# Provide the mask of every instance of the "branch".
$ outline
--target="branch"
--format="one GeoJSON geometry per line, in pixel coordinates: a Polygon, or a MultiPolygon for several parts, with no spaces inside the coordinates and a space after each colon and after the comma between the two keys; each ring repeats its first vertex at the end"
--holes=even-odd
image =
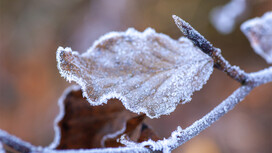
{"type": "Polygon", "coordinates": [[[231,110],[248,95],[253,88],[254,87],[248,86],[242,86],[235,91],[226,99],[211,111],[199,120],[195,122],[190,126],[183,130],[182,131],[176,138],[179,141],[175,142],[177,143],[168,147],[170,147],[170,150],[175,150],[174,149],[183,144],[192,138],[196,136],[201,132],[207,128],[211,125],[216,121],[220,119],[220,118],[231,110]]]}
{"type": "Polygon", "coordinates": [[[162,150],[165,152],[169,152],[175,149],[194,137],[210,126],[231,110],[249,94],[251,90],[260,85],[272,82],[272,67],[269,67],[269,68],[262,70],[258,72],[250,73],[249,76],[254,82],[254,83],[247,85],[242,86],[240,87],[235,91],[227,98],[211,111],[200,119],[185,129],[183,131],[179,126],[176,131],[172,132],[171,136],[168,139],[160,140],[156,142],[150,140],[137,145],[140,146],[151,146],[151,147],[154,151],[157,150],[162,150]]]}
{"type": "Polygon", "coordinates": [[[2,143],[4,149],[5,147],[5,145],[19,152],[24,153],[28,153],[32,151],[32,150],[37,147],[35,147],[29,143],[25,142],[18,138],[9,134],[6,132],[0,129],[0,143],[2,143]]]}
{"type": "Polygon", "coordinates": [[[10,148],[21,153],[74,153],[78,152],[83,153],[105,153],[109,152],[122,153],[126,153],[135,152],[135,150],[142,153],[153,152],[149,149],[144,147],[129,147],[109,148],[105,148],[85,149],[77,149],[57,150],[46,147],[43,148],[39,146],[35,146],[16,137],[0,129],[0,152],[2,151],[1,148],[2,150],[1,146],[2,146],[4,150],[10,148]],[[5,144],[7,147],[9,148],[5,148],[5,144]]]}
{"type": "Polygon", "coordinates": [[[211,57],[213,57],[212,58],[214,62],[214,67],[224,72],[229,76],[243,85],[250,83],[251,81],[248,77],[247,73],[246,73],[237,66],[234,66],[230,65],[228,61],[224,59],[224,58],[221,54],[221,50],[218,48],[216,48],[207,40],[197,31],[188,23],[183,20],[174,14],[173,16],[172,16],[176,24],[183,34],[189,39],[198,47],[205,53],[211,57]]]}
{"type": "Polygon", "coordinates": [[[256,87],[257,86],[271,82],[272,82],[272,66],[270,67],[269,67],[258,72],[249,73],[249,77],[251,78],[252,82],[252,86],[256,87]]]}
{"type": "Polygon", "coordinates": [[[151,140],[143,142],[138,144],[134,143],[134,147],[132,146],[116,148],[101,148],[95,149],[63,150],[56,150],[45,147],[45,148],[34,146],[28,143],[23,141],[16,137],[11,135],[4,131],[0,130],[0,142],[20,152],[27,153],[34,152],[47,153],[45,152],[56,153],[73,153],[79,151],[83,153],[98,153],[113,152],[117,153],[132,152],[152,152],[158,150],[167,152],[173,150],[191,139],[207,128],[220,118],[231,110],[249,94],[252,89],[263,84],[267,83],[272,82],[272,67],[256,72],[249,74],[250,79],[252,79],[254,83],[249,85],[242,86],[235,91],[226,99],[211,111],[199,120],[195,122],[190,126],[183,130],[179,129],[173,132],[171,136],[167,139],[156,141],[156,142],[151,140]],[[146,148],[148,146],[152,149],[146,148]]]}
{"type": "MultiPolygon", "coordinates": [[[[253,81],[254,83],[250,85],[242,86],[235,91],[226,99],[220,104],[207,114],[199,120],[195,122],[180,133],[180,135],[176,135],[176,139],[178,139],[177,143],[171,146],[169,146],[172,150],[183,144],[192,138],[197,135],[202,131],[207,128],[212,124],[219,119],[224,115],[231,110],[249,94],[251,90],[258,86],[271,82],[272,82],[272,67],[256,72],[252,73],[249,74],[249,76],[253,81]]],[[[172,138],[170,137],[170,139],[174,139],[172,138]]]]}

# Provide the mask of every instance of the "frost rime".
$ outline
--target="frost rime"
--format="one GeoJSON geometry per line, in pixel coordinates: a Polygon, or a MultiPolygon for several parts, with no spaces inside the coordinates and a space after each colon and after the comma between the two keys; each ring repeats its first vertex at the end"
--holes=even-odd
{"type": "Polygon", "coordinates": [[[5,153],[5,152],[2,142],[0,140],[0,153],[5,153]]]}
{"type": "Polygon", "coordinates": [[[260,18],[255,18],[247,21],[242,24],[241,27],[242,32],[244,33],[249,40],[254,51],[261,56],[268,62],[266,63],[272,63],[272,12],[267,12],[260,18]]]}
{"type": "Polygon", "coordinates": [[[151,118],[154,118],[171,113],[181,101],[183,103],[189,102],[194,91],[200,90],[208,79],[213,69],[213,61],[209,56],[203,53],[187,38],[183,38],[178,41],[172,39],[167,35],[156,33],[153,29],[149,28],[143,32],[139,32],[132,28],[124,32],[112,32],[105,35],[95,42],[91,48],[85,53],[81,55],[69,48],[58,47],[57,54],[58,67],[61,75],[69,81],[75,81],[82,87],[83,95],[91,105],[100,105],[107,102],[109,98],[116,98],[120,99],[126,108],[136,113],[142,112],[151,118]]]}

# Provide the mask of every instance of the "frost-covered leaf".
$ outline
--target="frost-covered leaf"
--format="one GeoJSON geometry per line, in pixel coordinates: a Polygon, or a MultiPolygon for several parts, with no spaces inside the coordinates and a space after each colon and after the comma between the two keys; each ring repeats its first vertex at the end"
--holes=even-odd
{"type": "Polygon", "coordinates": [[[263,57],[267,62],[268,63],[272,63],[272,12],[266,12],[262,17],[258,18],[251,19],[245,22],[241,25],[241,29],[242,31],[246,36],[250,42],[252,47],[256,53],[263,57]]]}
{"type": "Polygon", "coordinates": [[[79,86],[72,86],[66,90],[61,98],[60,97],[59,103],[61,111],[55,122],[55,129],[56,133],[54,142],[51,144],[50,148],[55,149],[73,149],[92,148],[115,147],[124,146],[116,141],[122,134],[127,134],[131,139],[136,134],[135,142],[139,137],[141,130],[136,126],[141,125],[146,115],[135,115],[124,108],[120,101],[115,99],[111,99],[107,105],[99,106],[92,106],[88,103],[86,99],[82,97],[82,92],[79,86]]]}
{"type": "Polygon", "coordinates": [[[232,32],[234,28],[237,21],[245,14],[247,7],[247,0],[231,0],[230,2],[223,6],[220,6],[215,8],[211,11],[211,15],[210,19],[212,24],[217,30],[218,31],[223,34],[228,34],[232,32]]]}
{"type": "Polygon", "coordinates": [[[93,44],[93,46],[85,53],[80,55],[79,53],[68,48],[59,47],[57,54],[58,67],[61,75],[70,81],[74,81],[81,85],[83,92],[83,96],[87,98],[88,102],[93,105],[100,105],[107,102],[108,99],[115,98],[120,99],[126,108],[134,112],[138,113],[142,112],[151,118],[155,118],[173,112],[180,100],[184,103],[190,101],[194,91],[201,89],[208,79],[213,69],[213,61],[209,56],[201,52],[198,48],[194,46],[192,42],[186,38],[182,38],[178,41],[172,39],[166,35],[156,33],[153,29],[149,28],[143,32],[139,32],[131,28],[124,32],[112,32],[103,36],[93,44]]]}

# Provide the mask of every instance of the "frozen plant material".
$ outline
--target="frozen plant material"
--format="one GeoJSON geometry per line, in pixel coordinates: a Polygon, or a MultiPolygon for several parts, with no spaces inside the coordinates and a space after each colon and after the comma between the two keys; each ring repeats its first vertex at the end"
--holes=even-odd
{"type": "Polygon", "coordinates": [[[2,142],[0,140],[0,153],[5,153],[5,152],[2,142]]]}
{"type": "Polygon", "coordinates": [[[1,153],[1,151],[8,152],[10,152],[10,148],[12,151],[23,152],[32,152],[34,150],[39,151],[40,147],[38,147],[34,146],[27,142],[23,141],[20,139],[7,133],[7,132],[0,129],[0,152],[1,153]],[[7,148],[4,147],[7,146],[7,148]]]}
{"type": "Polygon", "coordinates": [[[115,139],[110,139],[111,141],[106,140],[106,145],[101,146],[101,140],[103,140],[104,136],[110,133],[115,133],[126,127],[129,129],[123,132],[128,135],[131,139],[134,133],[140,132],[140,128],[136,130],[137,125],[141,124],[146,115],[137,115],[130,112],[123,107],[122,103],[115,99],[111,99],[107,105],[99,106],[94,107],[89,104],[86,99],[82,97],[82,91],[80,90],[80,86],[76,86],[72,86],[66,89],[64,93],[59,100],[60,112],[58,116],[55,121],[55,138],[53,142],[48,148],[55,149],[71,149],[90,148],[115,147],[119,146],[115,139]]]}
{"type": "Polygon", "coordinates": [[[189,102],[194,91],[200,90],[207,81],[213,70],[213,60],[207,55],[194,46],[192,42],[185,37],[177,41],[164,34],[156,33],[153,29],[149,28],[143,32],[139,32],[132,28],[124,32],[112,32],[105,35],[95,42],[91,48],[85,53],[81,54],[68,48],[58,47],[57,54],[58,67],[61,75],[69,81],[75,81],[82,87],[83,95],[91,105],[100,105],[107,102],[108,99],[115,98],[120,99],[126,108],[131,111],[137,113],[144,113],[151,118],[156,118],[161,115],[165,115],[174,111],[176,107],[180,102],[184,103],[189,102]]]}
{"type": "Polygon", "coordinates": [[[218,31],[223,34],[228,34],[232,32],[238,19],[239,19],[246,10],[247,6],[247,4],[246,0],[231,0],[230,2],[223,6],[217,7],[212,10],[210,19],[212,24],[216,29],[218,31]]]}
{"type": "Polygon", "coordinates": [[[250,42],[251,45],[255,52],[264,58],[267,62],[268,63],[272,63],[272,12],[266,12],[262,17],[258,18],[258,17],[247,21],[242,24],[241,27],[242,32],[244,33],[250,42]]]}

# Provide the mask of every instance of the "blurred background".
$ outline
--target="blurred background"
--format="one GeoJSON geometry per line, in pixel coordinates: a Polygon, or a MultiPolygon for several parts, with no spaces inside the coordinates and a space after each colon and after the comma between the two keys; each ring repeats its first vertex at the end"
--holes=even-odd
{"type": "MultiPolygon", "coordinates": [[[[82,53],[86,51],[98,37],[110,31],[123,31],[130,27],[134,27],[141,32],[148,27],[154,28],[157,32],[164,33],[175,39],[183,35],[175,25],[171,17],[173,13],[187,21],[217,47],[222,49],[222,54],[231,64],[239,66],[247,72],[257,71],[269,66],[263,59],[253,52],[248,41],[239,29],[239,25],[247,19],[262,15],[272,9],[272,0],[256,0],[248,1],[248,7],[247,11],[240,20],[232,33],[225,35],[218,33],[210,22],[210,13],[213,8],[228,3],[227,0],[142,0],[129,1],[125,0],[69,0],[11,0],[0,0],[0,128],[36,145],[47,146],[54,138],[53,121],[59,110],[57,102],[64,89],[71,85],[62,78],[57,70],[55,54],[58,46],[69,47],[82,53]]],[[[254,89],[250,95],[232,111],[199,135],[173,152],[194,153],[254,153],[258,152],[270,153],[272,149],[272,92],[272,83],[254,89]]],[[[170,133],[179,125],[185,128],[203,116],[233,92],[240,85],[218,70],[215,70],[210,79],[201,91],[195,93],[191,102],[184,105],[179,105],[175,111],[168,116],[164,116],[159,119],[146,120],[161,137],[169,137],[170,133]]]]}

